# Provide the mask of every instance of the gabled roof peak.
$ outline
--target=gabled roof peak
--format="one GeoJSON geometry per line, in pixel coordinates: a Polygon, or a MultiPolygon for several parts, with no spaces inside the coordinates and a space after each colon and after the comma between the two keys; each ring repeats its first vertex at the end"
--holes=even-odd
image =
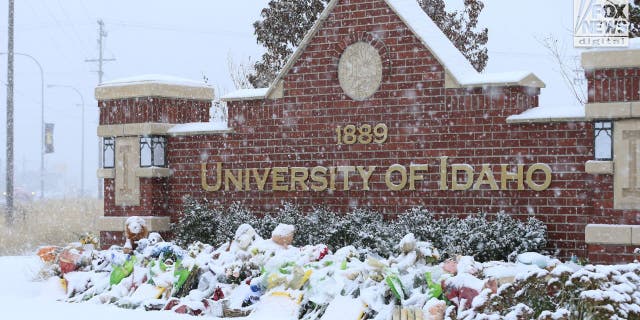
{"type": "MultiPolygon", "coordinates": [[[[380,0],[385,2],[398,16],[413,33],[420,39],[423,44],[443,66],[452,79],[449,79],[451,87],[475,87],[505,85],[519,85],[537,87],[541,88],[545,86],[543,82],[531,72],[516,72],[489,74],[477,72],[471,64],[438,27],[419,5],[416,0],[380,0]]],[[[255,99],[270,97],[278,89],[278,84],[294,65],[322,24],[333,10],[337,3],[345,0],[331,0],[296,50],[289,58],[285,66],[278,74],[276,78],[268,88],[257,89],[249,94],[246,89],[225,95],[222,99],[227,101],[240,100],[246,100],[248,95],[255,99]]]]}

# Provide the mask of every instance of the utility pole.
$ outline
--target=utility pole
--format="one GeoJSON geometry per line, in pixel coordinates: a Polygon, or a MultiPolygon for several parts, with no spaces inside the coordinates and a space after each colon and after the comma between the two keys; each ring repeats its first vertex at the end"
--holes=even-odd
{"type": "MultiPolygon", "coordinates": [[[[98,23],[98,37],[97,41],[98,43],[99,55],[97,59],[88,59],[84,62],[98,62],[98,85],[102,84],[104,72],[103,71],[103,66],[104,62],[115,61],[115,59],[104,59],[104,43],[103,39],[107,37],[107,33],[104,27],[104,23],[102,19],[99,19],[97,23],[98,23]]],[[[98,164],[99,168],[102,168],[102,141],[99,137],[98,144],[98,164]]],[[[103,198],[103,183],[101,178],[98,178],[98,198],[103,198]]]]}
{"type": "Polygon", "coordinates": [[[14,0],[8,0],[8,44],[7,59],[8,63],[7,72],[7,111],[6,117],[7,125],[6,148],[6,207],[6,223],[12,226],[14,217],[13,213],[14,209],[14,124],[13,120],[14,112],[14,0]]]}

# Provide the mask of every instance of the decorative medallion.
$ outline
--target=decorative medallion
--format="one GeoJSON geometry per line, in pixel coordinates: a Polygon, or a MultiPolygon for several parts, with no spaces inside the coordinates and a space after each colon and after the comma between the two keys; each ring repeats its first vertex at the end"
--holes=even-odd
{"type": "Polygon", "coordinates": [[[382,60],[378,50],[371,45],[364,42],[356,42],[346,48],[339,60],[338,71],[339,82],[343,90],[350,98],[360,101],[364,100],[372,96],[378,89],[382,81],[382,60]]]}

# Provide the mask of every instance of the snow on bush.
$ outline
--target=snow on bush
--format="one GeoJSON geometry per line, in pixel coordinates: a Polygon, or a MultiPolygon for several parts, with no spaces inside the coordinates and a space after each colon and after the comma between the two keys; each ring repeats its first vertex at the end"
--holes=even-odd
{"type": "Polygon", "coordinates": [[[549,271],[543,270],[532,272],[516,277],[515,282],[503,285],[496,293],[490,294],[483,299],[482,303],[474,304],[473,308],[462,312],[451,319],[478,319],[507,318],[513,307],[518,305],[527,306],[521,310],[521,318],[545,320],[564,319],[640,319],[640,264],[635,264],[609,266],[595,265],[588,265],[582,268],[570,268],[564,264],[559,264],[549,271]]]}
{"type": "Polygon", "coordinates": [[[304,212],[294,204],[286,203],[273,215],[266,214],[261,216],[252,213],[240,204],[235,203],[226,208],[218,206],[209,207],[207,202],[202,203],[186,198],[182,216],[172,229],[178,243],[183,245],[196,241],[215,244],[223,243],[232,239],[235,231],[239,226],[246,223],[255,227],[258,234],[266,238],[277,225],[281,223],[297,226],[293,245],[298,246],[322,243],[333,249],[351,245],[358,248],[367,249],[383,257],[389,256],[394,251],[394,247],[405,234],[412,233],[419,239],[433,243],[441,251],[442,259],[459,255],[474,256],[477,261],[506,260],[520,252],[540,252],[546,245],[546,226],[540,221],[532,217],[523,222],[503,213],[490,216],[482,213],[471,215],[465,218],[453,217],[439,219],[423,208],[415,208],[398,215],[398,219],[388,219],[381,213],[366,208],[357,208],[346,214],[340,214],[322,207],[313,208],[308,212],[304,212]]]}
{"type": "MultiPolygon", "coordinates": [[[[390,320],[394,314],[411,315],[417,319],[640,319],[640,267],[638,263],[614,266],[580,266],[572,262],[562,263],[556,259],[530,252],[517,255],[514,262],[476,262],[472,256],[461,256],[438,263],[439,252],[431,243],[419,240],[411,233],[404,235],[388,258],[381,258],[368,249],[348,246],[331,251],[323,244],[299,246],[279,243],[276,238],[298,233],[298,225],[280,224],[270,231],[273,239],[263,239],[251,225],[241,224],[228,241],[215,246],[198,242],[183,247],[160,240],[144,239],[131,254],[125,254],[122,247],[115,246],[107,250],[94,250],[93,246],[72,244],[64,248],[56,247],[41,248],[38,254],[45,263],[44,274],[61,278],[56,283],[63,283],[67,302],[84,302],[115,305],[121,308],[170,311],[179,313],[220,317],[247,316],[251,319],[363,319],[390,320]]],[[[369,223],[372,215],[366,211],[356,211],[359,221],[369,223]]]]}

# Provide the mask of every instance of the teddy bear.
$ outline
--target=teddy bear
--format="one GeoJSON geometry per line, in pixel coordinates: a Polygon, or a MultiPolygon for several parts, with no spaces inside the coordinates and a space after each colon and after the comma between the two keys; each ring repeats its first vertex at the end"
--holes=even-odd
{"type": "Polygon", "coordinates": [[[137,248],[139,240],[147,238],[149,232],[145,220],[137,216],[132,216],[127,219],[125,223],[125,235],[126,239],[125,244],[123,248],[123,253],[129,254],[137,248]]]}

